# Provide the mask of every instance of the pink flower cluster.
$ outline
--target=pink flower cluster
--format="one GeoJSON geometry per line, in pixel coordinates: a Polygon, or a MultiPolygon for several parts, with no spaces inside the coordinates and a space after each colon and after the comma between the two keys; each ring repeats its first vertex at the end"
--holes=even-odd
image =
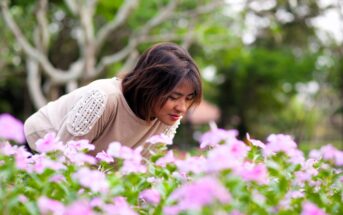
{"type": "Polygon", "coordinates": [[[1,147],[0,148],[0,153],[10,156],[14,156],[17,169],[23,170],[30,173],[34,172],[39,174],[43,173],[46,169],[51,169],[56,171],[58,170],[65,169],[65,165],[63,163],[53,160],[49,157],[44,154],[40,154],[32,155],[28,152],[22,147],[12,146],[8,143],[3,143],[1,147]]]}
{"type": "Polygon", "coordinates": [[[254,181],[261,184],[264,184],[268,182],[268,172],[266,166],[263,164],[256,164],[246,161],[247,154],[251,148],[244,143],[236,138],[237,132],[233,131],[227,131],[220,129],[215,129],[204,134],[202,140],[204,145],[213,147],[208,152],[206,157],[202,156],[199,157],[195,156],[190,156],[183,160],[175,159],[172,152],[168,152],[165,156],[156,161],[156,165],[164,166],[168,163],[174,163],[177,167],[180,176],[189,174],[212,173],[219,172],[226,169],[231,169],[245,181],[254,181]]]}
{"type": "MultiPolygon", "coordinates": [[[[320,205],[323,209],[307,199],[306,187],[314,188],[314,192],[319,192],[326,180],[320,180],[320,171],[334,166],[342,166],[343,152],[330,145],[325,146],[318,150],[311,151],[309,159],[305,159],[303,153],[297,149],[297,145],[291,136],[282,134],[272,134],[267,139],[266,144],[247,135],[246,143],[237,139],[237,131],[214,128],[200,137],[201,148],[209,148],[205,153],[199,156],[187,156],[183,159],[175,158],[172,149],[154,163],[146,158],[142,157],[143,146],[132,149],[118,142],[112,142],[106,151],[102,151],[94,157],[84,153],[95,149],[93,145],[87,140],[73,140],[63,143],[58,139],[54,133],[49,133],[35,143],[35,149],[40,153],[33,155],[27,152],[22,145],[10,145],[7,139],[19,142],[15,135],[0,135],[0,156],[5,157],[0,163],[2,165],[9,161],[15,164],[17,174],[32,174],[36,177],[46,177],[44,180],[54,184],[62,182],[67,184],[70,179],[77,185],[74,191],[80,197],[71,201],[61,197],[61,201],[46,197],[51,193],[45,194],[36,200],[40,214],[70,215],[118,214],[137,215],[135,209],[140,212],[149,213],[158,208],[163,210],[163,214],[170,215],[186,212],[202,213],[205,207],[215,214],[242,214],[238,209],[245,212],[244,207],[237,207],[237,202],[234,198],[238,191],[226,187],[232,179],[249,188],[240,190],[251,195],[251,200],[262,207],[268,200],[264,192],[265,188],[282,190],[277,187],[279,182],[275,170],[283,171],[280,175],[291,178],[283,194],[283,198],[277,205],[267,209],[270,213],[286,210],[292,210],[292,201],[300,202],[301,215],[324,215],[331,210],[320,205]],[[115,163],[121,165],[119,171],[114,173],[101,171],[103,165],[107,166],[115,163]],[[132,179],[137,181],[130,184],[129,192],[125,192],[126,187],[116,183],[118,179],[123,181],[132,179]],[[138,203],[133,208],[129,203],[138,203]],[[254,158],[254,153],[258,153],[258,159],[254,158]],[[68,164],[77,168],[67,168],[68,164]],[[284,161],[291,167],[285,167],[284,161]],[[278,157],[279,153],[287,155],[278,157]],[[227,207],[232,208],[227,213],[227,207]],[[281,158],[282,162],[278,163],[281,158]]],[[[330,180],[335,180],[328,195],[324,199],[328,199],[338,190],[342,188],[341,184],[343,180],[342,171],[338,168],[330,171],[330,180]]],[[[151,146],[171,144],[171,140],[165,135],[161,134],[150,138],[147,142],[151,146]]],[[[18,196],[18,200],[22,205],[32,200],[30,196],[25,193],[18,196]]],[[[14,122],[5,118],[5,122],[15,126],[14,122]]],[[[15,129],[20,128],[17,123],[15,129]]]]}
{"type": "Polygon", "coordinates": [[[122,215],[138,215],[131,207],[128,203],[124,197],[118,196],[113,199],[113,203],[111,204],[106,204],[103,206],[102,207],[105,214],[122,215]]]}
{"type": "Polygon", "coordinates": [[[172,150],[169,150],[166,155],[160,158],[156,161],[156,165],[164,167],[169,163],[173,163],[177,160],[175,158],[172,150]]]}
{"type": "Polygon", "coordinates": [[[137,149],[132,149],[128,147],[121,145],[121,143],[117,142],[112,142],[109,146],[108,151],[107,149],[107,154],[113,157],[118,159],[122,159],[124,161],[123,165],[120,170],[121,173],[125,175],[127,174],[134,173],[142,173],[146,172],[146,166],[141,163],[141,162],[143,158],[141,154],[143,148],[141,146],[136,148],[137,149]]]}
{"type": "Polygon", "coordinates": [[[108,163],[113,163],[114,161],[113,157],[108,154],[107,152],[103,151],[101,152],[100,152],[96,155],[96,159],[97,157],[98,161],[102,161],[108,163]]]}
{"type": "Polygon", "coordinates": [[[171,195],[168,201],[177,202],[174,206],[165,207],[164,214],[171,215],[178,214],[182,211],[187,210],[200,210],[204,206],[216,202],[224,204],[231,202],[231,195],[226,189],[216,178],[210,177],[204,177],[206,178],[201,178],[194,182],[182,185],[182,186],[174,191],[171,195]]]}
{"type": "Polygon", "coordinates": [[[318,160],[322,158],[322,159],[333,162],[337,166],[343,166],[343,151],[340,151],[330,144],[329,144],[322,147],[318,150],[312,150],[309,155],[310,157],[318,160]]]}
{"type": "Polygon", "coordinates": [[[19,120],[15,118],[11,115],[7,113],[2,113],[4,114],[0,114],[0,139],[12,140],[18,143],[24,143],[25,141],[24,131],[24,127],[23,123],[19,120]]]}
{"type": "Polygon", "coordinates": [[[301,215],[326,215],[326,214],[323,210],[319,208],[314,204],[310,202],[304,202],[302,206],[302,210],[301,215]]]}
{"type": "Polygon", "coordinates": [[[148,143],[152,144],[152,145],[160,143],[163,144],[168,145],[172,145],[172,139],[165,134],[163,133],[162,133],[158,135],[155,135],[151,137],[147,140],[145,141],[148,143]]]}
{"type": "Polygon", "coordinates": [[[301,169],[295,173],[296,178],[295,178],[294,182],[296,185],[303,186],[305,182],[311,182],[313,176],[315,176],[318,174],[318,170],[314,167],[314,164],[318,161],[310,158],[304,163],[301,169]]]}
{"type": "Polygon", "coordinates": [[[109,186],[108,182],[104,173],[97,170],[92,170],[86,167],[83,167],[77,171],[73,176],[73,179],[78,180],[81,185],[90,189],[91,191],[104,193],[108,191],[109,186]]]}
{"type": "Polygon", "coordinates": [[[155,205],[156,205],[160,202],[161,196],[159,191],[153,188],[149,189],[147,189],[142,191],[139,196],[142,199],[150,204],[155,205]]]}
{"type": "Polygon", "coordinates": [[[200,148],[211,147],[215,147],[219,145],[222,141],[226,141],[227,140],[229,141],[236,138],[238,134],[239,133],[235,130],[230,130],[228,131],[223,129],[215,128],[203,134],[200,138],[200,148]]]}
{"type": "Polygon", "coordinates": [[[66,206],[62,203],[56,200],[52,199],[43,196],[38,199],[38,207],[42,215],[94,215],[99,214],[94,212],[94,207],[100,207],[103,214],[124,215],[138,215],[130,206],[124,198],[119,196],[113,199],[113,202],[109,204],[105,204],[99,199],[93,199],[92,201],[82,200],[76,201],[71,204],[66,206]],[[97,203],[96,200],[100,200],[97,203]]]}
{"type": "Polygon", "coordinates": [[[267,184],[269,181],[268,176],[268,172],[267,168],[264,163],[256,164],[248,162],[246,162],[240,167],[238,167],[238,166],[234,168],[234,173],[242,177],[243,180],[248,181],[254,181],[260,184],[267,184]]]}
{"type": "Polygon", "coordinates": [[[44,153],[56,151],[63,151],[64,147],[62,143],[62,142],[59,141],[55,133],[47,133],[43,138],[38,140],[35,144],[36,150],[41,153],[44,153]]]}
{"type": "Polygon", "coordinates": [[[271,135],[267,137],[267,143],[265,148],[264,151],[267,156],[272,155],[278,152],[283,152],[291,156],[294,154],[297,149],[297,144],[296,144],[291,136],[282,134],[271,134],[271,135]]]}

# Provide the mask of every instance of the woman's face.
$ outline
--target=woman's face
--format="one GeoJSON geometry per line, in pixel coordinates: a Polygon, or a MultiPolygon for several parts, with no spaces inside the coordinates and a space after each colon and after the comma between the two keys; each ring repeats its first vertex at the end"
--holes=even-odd
{"type": "Polygon", "coordinates": [[[195,95],[194,94],[194,89],[193,84],[188,81],[185,80],[180,82],[177,86],[171,93],[168,97],[167,100],[163,106],[161,108],[158,104],[154,109],[154,117],[156,117],[161,121],[166,124],[171,126],[172,125],[183,116],[184,116],[191,105],[193,101],[195,95]]]}

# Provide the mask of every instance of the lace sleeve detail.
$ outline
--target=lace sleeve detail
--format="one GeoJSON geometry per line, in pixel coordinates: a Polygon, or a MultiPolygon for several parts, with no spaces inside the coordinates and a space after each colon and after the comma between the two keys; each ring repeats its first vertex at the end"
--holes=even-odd
{"type": "Polygon", "coordinates": [[[74,136],[81,136],[87,134],[92,128],[98,119],[100,118],[104,111],[106,103],[106,97],[105,93],[97,89],[92,89],[87,92],[76,104],[72,109],[68,116],[67,127],[68,131],[74,136]]]}
{"type": "Polygon", "coordinates": [[[169,138],[173,139],[176,133],[176,131],[180,124],[180,120],[178,120],[174,125],[166,129],[165,129],[163,133],[169,137],[169,138]]]}

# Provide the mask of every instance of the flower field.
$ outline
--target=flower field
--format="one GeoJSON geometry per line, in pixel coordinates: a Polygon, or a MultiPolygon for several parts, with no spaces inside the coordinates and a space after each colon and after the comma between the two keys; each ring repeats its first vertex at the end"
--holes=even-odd
{"type": "Polygon", "coordinates": [[[65,215],[116,214],[120,215],[143,214],[164,214],[168,215],[185,214],[232,215],[247,214],[300,214],[304,215],[343,214],[343,152],[330,145],[311,151],[307,157],[300,151],[291,136],[283,134],[271,134],[264,142],[248,137],[244,141],[237,139],[237,131],[215,128],[203,134],[199,140],[199,155],[195,156],[188,155],[182,159],[177,158],[171,150],[167,151],[167,147],[172,141],[163,135],[154,136],[147,141],[144,147],[133,149],[127,147],[118,142],[112,142],[107,151],[100,152],[94,157],[88,154],[95,147],[85,140],[60,142],[52,132],[36,143],[38,153],[30,154],[23,146],[22,123],[8,114],[1,114],[0,120],[0,214],[44,214],[65,215]],[[143,153],[150,154],[149,158],[143,157],[143,153]]]}

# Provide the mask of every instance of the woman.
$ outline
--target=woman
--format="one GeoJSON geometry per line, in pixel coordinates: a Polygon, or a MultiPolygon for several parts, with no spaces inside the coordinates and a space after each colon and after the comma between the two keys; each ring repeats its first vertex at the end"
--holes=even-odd
{"type": "Polygon", "coordinates": [[[35,142],[49,132],[55,132],[60,141],[66,141],[74,139],[87,139],[95,146],[95,150],[89,153],[95,155],[108,147],[109,143],[116,141],[133,148],[140,146],[151,136],[163,133],[173,138],[177,127],[180,120],[191,107],[200,103],[202,95],[201,80],[199,70],[191,57],[185,50],[173,43],[160,43],[149,48],[139,59],[134,69],[121,79],[115,78],[97,80],[68,94],[63,96],[56,100],[47,104],[26,120],[24,125],[25,135],[31,149],[35,149],[35,142]]]}

